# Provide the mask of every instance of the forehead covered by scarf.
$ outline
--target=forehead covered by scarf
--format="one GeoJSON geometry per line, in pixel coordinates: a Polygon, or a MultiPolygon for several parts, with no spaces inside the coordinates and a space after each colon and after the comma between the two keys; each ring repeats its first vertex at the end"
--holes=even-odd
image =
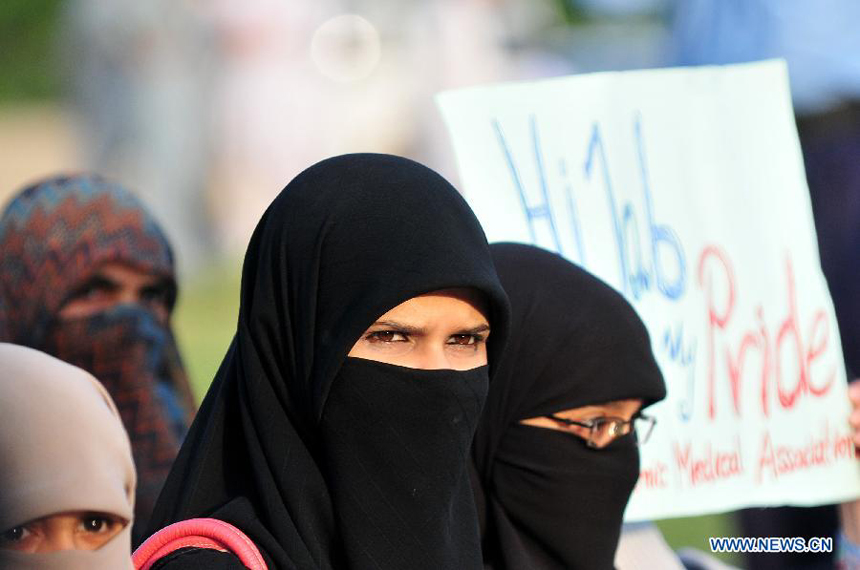
{"type": "Polygon", "coordinates": [[[169,245],[159,226],[139,201],[121,186],[94,175],[78,175],[50,178],[25,188],[9,203],[0,219],[0,339],[32,345],[40,342],[50,322],[70,295],[103,264],[113,262],[123,264],[149,273],[173,277],[173,259],[169,245]]]}
{"type": "MultiPolygon", "coordinates": [[[[507,300],[499,283],[481,227],[465,201],[451,185],[432,170],[407,159],[388,155],[360,154],[332,158],[312,166],[291,182],[273,202],[256,228],[245,258],[237,335],[189,433],[156,508],[159,525],[212,512],[248,532],[279,567],[325,568],[342,567],[338,560],[357,525],[335,520],[343,511],[333,498],[324,455],[332,450],[322,436],[321,421],[335,380],[356,340],[379,316],[412,297],[445,288],[473,288],[482,294],[490,310],[489,363],[494,370],[504,343],[509,318],[507,300]]],[[[374,446],[396,445],[388,440],[365,438],[356,453],[372,453],[374,446]]],[[[460,537],[449,536],[450,544],[439,549],[457,550],[460,537]]],[[[397,529],[401,538],[412,532],[404,520],[397,529]]],[[[467,501],[476,530],[471,494],[455,499],[467,501]]],[[[417,508],[409,513],[413,518],[426,514],[417,508]]],[[[408,540],[392,541],[404,551],[408,540]]],[[[393,566],[390,557],[377,568],[393,566]]],[[[400,378],[397,366],[386,370],[400,378]]]]}
{"type": "Polygon", "coordinates": [[[447,288],[471,287],[487,300],[491,330],[490,354],[491,366],[506,335],[508,315],[507,299],[498,282],[482,229],[463,197],[442,177],[423,165],[401,157],[373,154],[356,154],[332,158],[312,166],[295,178],[268,209],[253,235],[243,271],[239,337],[252,340],[255,354],[264,360],[266,374],[290,379],[288,385],[276,384],[280,400],[299,404],[294,412],[297,425],[314,425],[320,418],[330,384],[350,349],[366,328],[385,312],[416,295],[447,288]]]}
{"type": "MultiPolygon", "coordinates": [[[[0,415],[3,425],[0,438],[0,532],[52,514],[76,511],[107,513],[128,521],[132,518],[136,480],[129,441],[114,405],[104,388],[86,372],[38,351],[12,344],[0,343],[0,415]]],[[[123,532],[112,540],[96,560],[111,564],[91,567],[127,568],[130,555],[130,523],[123,532]]],[[[12,567],[4,551],[0,550],[0,567],[12,567]]]]}
{"type": "Polygon", "coordinates": [[[661,372],[654,358],[647,330],[634,309],[619,293],[602,281],[560,256],[532,246],[501,243],[490,246],[499,277],[510,299],[512,310],[511,335],[488,400],[476,441],[486,454],[491,452],[507,426],[522,420],[568,409],[623,399],[640,398],[646,406],[665,397],[665,387],[661,372]]]}

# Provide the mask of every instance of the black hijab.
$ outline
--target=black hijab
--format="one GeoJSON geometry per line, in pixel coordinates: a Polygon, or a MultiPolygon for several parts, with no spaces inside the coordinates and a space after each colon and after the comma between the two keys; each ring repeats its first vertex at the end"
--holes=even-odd
{"type": "Polygon", "coordinates": [[[506,297],[499,283],[481,227],[462,197],[440,175],[408,159],[385,155],[359,154],[332,158],[312,166],[295,178],[272,203],[255,229],[244,261],[238,331],[194,422],[157,504],[152,530],[182,519],[210,515],[234,524],[250,536],[275,568],[424,568],[480,566],[478,525],[466,468],[469,446],[486,391],[487,367],[464,372],[411,369],[346,357],[356,340],[382,313],[417,295],[445,288],[470,287],[482,293],[490,310],[489,362],[495,363],[505,339],[509,316],[506,297]]]}
{"type": "Polygon", "coordinates": [[[647,331],[635,311],[623,297],[605,283],[557,255],[534,247],[515,244],[493,244],[490,249],[500,278],[511,301],[511,335],[497,371],[473,444],[475,489],[483,535],[485,566],[500,570],[561,569],[611,569],[624,509],[639,472],[638,450],[633,436],[623,436],[602,450],[590,449],[582,439],[568,433],[520,424],[521,420],[579,407],[622,399],[642,398],[645,406],[666,397],[662,376],[653,356],[647,331]]]}

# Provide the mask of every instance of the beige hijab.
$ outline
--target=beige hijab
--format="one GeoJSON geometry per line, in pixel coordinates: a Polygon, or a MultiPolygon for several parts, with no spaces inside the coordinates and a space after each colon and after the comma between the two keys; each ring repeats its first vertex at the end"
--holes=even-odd
{"type": "Polygon", "coordinates": [[[129,441],[114,404],[100,383],[84,371],[38,351],[16,345],[0,343],[0,487],[0,532],[44,516],[71,511],[90,511],[110,513],[129,521],[124,530],[97,551],[63,551],[46,554],[27,554],[0,549],[0,569],[131,569],[130,534],[136,479],[129,441]]]}

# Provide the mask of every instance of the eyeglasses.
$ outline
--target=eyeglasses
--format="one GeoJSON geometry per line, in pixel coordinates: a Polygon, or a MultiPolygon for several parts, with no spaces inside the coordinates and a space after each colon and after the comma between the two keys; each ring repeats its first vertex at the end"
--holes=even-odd
{"type": "Polygon", "coordinates": [[[638,445],[643,445],[648,441],[656,423],[656,418],[642,414],[638,414],[629,420],[612,416],[601,417],[579,421],[567,419],[553,414],[545,415],[545,417],[569,426],[577,426],[588,429],[587,446],[594,448],[602,448],[608,445],[613,441],[633,431],[638,445]]]}

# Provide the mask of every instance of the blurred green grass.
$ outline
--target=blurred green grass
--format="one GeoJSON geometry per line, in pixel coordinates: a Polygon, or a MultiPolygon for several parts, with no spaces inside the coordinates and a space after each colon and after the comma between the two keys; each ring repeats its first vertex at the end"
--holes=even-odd
{"type": "MultiPolygon", "coordinates": [[[[682,548],[693,548],[711,555],[708,537],[726,537],[739,536],[740,531],[736,524],[734,515],[730,513],[721,514],[661,520],[656,523],[670,546],[676,551],[682,548]]],[[[742,568],[744,567],[742,557],[736,553],[721,553],[712,555],[724,562],[742,568]]]]}
{"type": "Polygon", "coordinates": [[[63,5],[62,0],[3,0],[0,4],[0,101],[26,101],[58,98],[60,91],[60,75],[54,52],[60,30],[60,15],[63,5]]]}
{"type": "Polygon", "coordinates": [[[241,261],[228,259],[216,262],[202,269],[182,283],[173,320],[173,325],[192,387],[199,401],[205,393],[218,368],[235,333],[238,315],[241,268],[241,261]]]}
{"type": "MultiPolygon", "coordinates": [[[[221,260],[207,267],[183,283],[174,319],[175,329],[195,393],[201,400],[219,365],[235,332],[238,313],[241,260],[221,260]]],[[[673,549],[689,547],[709,553],[708,536],[738,536],[738,531],[730,514],[662,520],[656,523],[673,549]]],[[[729,564],[740,566],[741,562],[739,555],[722,554],[716,556],[729,564]]]]}

